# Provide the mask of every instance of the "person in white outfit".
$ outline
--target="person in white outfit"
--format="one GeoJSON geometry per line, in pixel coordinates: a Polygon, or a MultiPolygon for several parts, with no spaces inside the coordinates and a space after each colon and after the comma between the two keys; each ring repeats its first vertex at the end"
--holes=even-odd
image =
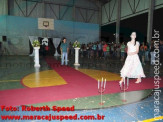
{"type": "Polygon", "coordinates": [[[130,40],[127,44],[128,51],[127,49],[127,57],[125,61],[125,63],[123,67],[120,72],[122,78],[121,79],[119,83],[121,85],[124,80],[125,77],[132,78],[137,78],[137,81],[134,83],[139,83],[141,82],[141,78],[144,77],[146,77],[143,70],[142,65],[141,63],[138,55],[139,51],[139,46],[140,46],[139,42],[135,40],[136,38],[136,32],[132,32],[130,38],[131,36],[131,42],[130,40]]]}

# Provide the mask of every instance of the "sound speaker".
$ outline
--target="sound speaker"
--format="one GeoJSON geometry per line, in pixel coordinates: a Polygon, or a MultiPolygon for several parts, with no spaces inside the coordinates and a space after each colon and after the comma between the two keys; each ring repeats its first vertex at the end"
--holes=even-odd
{"type": "Polygon", "coordinates": [[[2,36],[2,41],[6,42],[7,40],[7,36],[2,36]]]}

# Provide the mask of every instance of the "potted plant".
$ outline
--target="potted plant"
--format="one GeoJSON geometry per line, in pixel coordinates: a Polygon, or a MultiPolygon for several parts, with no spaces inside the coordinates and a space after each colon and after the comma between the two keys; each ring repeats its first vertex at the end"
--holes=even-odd
{"type": "Polygon", "coordinates": [[[33,47],[35,51],[35,55],[34,62],[35,62],[34,66],[36,67],[40,67],[39,60],[39,56],[40,42],[38,40],[34,40],[32,44],[33,47]]]}
{"type": "Polygon", "coordinates": [[[73,44],[73,48],[80,48],[80,42],[79,42],[76,40],[73,44]]]}
{"type": "Polygon", "coordinates": [[[34,47],[39,47],[40,49],[40,42],[38,40],[34,40],[32,44],[33,47],[36,48],[34,47]]]}

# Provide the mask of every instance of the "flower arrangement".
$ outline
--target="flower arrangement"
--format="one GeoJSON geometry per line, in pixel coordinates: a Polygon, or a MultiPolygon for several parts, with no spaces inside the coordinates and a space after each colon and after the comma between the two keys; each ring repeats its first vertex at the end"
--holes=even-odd
{"type": "Polygon", "coordinates": [[[32,44],[33,47],[40,47],[40,42],[38,40],[34,40],[32,44]]]}
{"type": "Polygon", "coordinates": [[[80,42],[79,42],[76,40],[73,44],[73,48],[80,48],[80,42]]]}

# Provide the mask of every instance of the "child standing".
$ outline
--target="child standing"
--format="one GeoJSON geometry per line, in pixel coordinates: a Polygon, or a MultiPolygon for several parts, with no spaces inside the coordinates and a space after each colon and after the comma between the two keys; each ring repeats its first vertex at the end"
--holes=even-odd
{"type": "Polygon", "coordinates": [[[104,54],[104,58],[106,58],[107,54],[107,48],[108,44],[107,46],[106,42],[104,42],[103,49],[104,54]]]}
{"type": "Polygon", "coordinates": [[[125,57],[125,50],[126,46],[125,45],[123,41],[120,47],[121,53],[121,61],[123,61],[125,57]]]}
{"type": "Polygon", "coordinates": [[[147,47],[144,43],[144,41],[141,47],[140,46],[141,59],[143,65],[145,65],[145,51],[147,51],[147,47]]]}

